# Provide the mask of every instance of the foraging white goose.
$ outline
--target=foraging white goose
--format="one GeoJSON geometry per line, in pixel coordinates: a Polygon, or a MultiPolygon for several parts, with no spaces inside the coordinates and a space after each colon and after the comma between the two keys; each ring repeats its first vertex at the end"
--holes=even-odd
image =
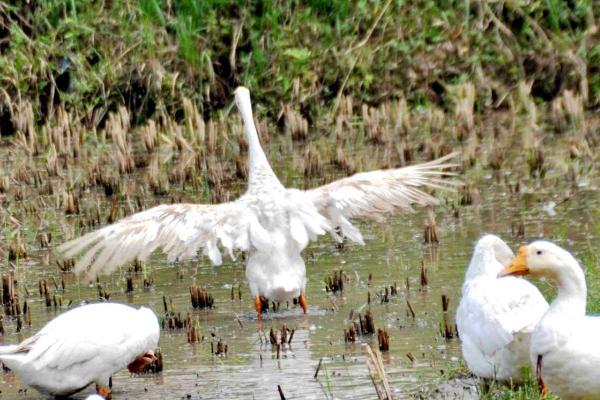
{"type": "Polygon", "coordinates": [[[110,397],[109,380],[111,375],[127,366],[131,372],[138,373],[155,358],[152,351],[156,348],[160,333],[156,316],[150,309],[143,307],[139,309],[116,303],[99,303],[80,306],[60,315],[48,323],[36,334],[17,345],[0,346],[0,360],[18,375],[24,383],[42,392],[57,396],[67,396],[80,391],[92,383],[97,384],[97,391],[106,398],[110,397]]]}
{"type": "Polygon", "coordinates": [[[422,206],[436,204],[437,200],[420,188],[454,189],[459,183],[441,178],[454,174],[444,171],[456,165],[444,162],[458,154],[453,153],[434,161],[398,169],[380,170],[357,174],[311,190],[286,189],[274,174],[261,147],[253,120],[249,90],[241,86],[235,90],[235,99],[244,123],[248,146],[249,181],[247,191],[238,199],[232,202],[213,205],[187,204],[161,205],[133,215],[62,245],[59,249],[67,258],[82,252],[86,253],[75,265],[76,271],[87,270],[91,277],[102,271],[108,273],[121,264],[137,259],[143,260],[160,247],[170,260],[181,260],[196,257],[199,249],[217,266],[222,260],[218,244],[225,248],[233,260],[235,251],[247,252],[246,275],[259,317],[266,298],[276,302],[285,301],[299,297],[299,302],[305,313],[308,307],[305,295],[306,271],[301,252],[310,241],[327,232],[340,241],[343,236],[363,245],[363,239],[358,229],[350,223],[349,218],[374,218],[384,213],[400,210],[409,211],[414,203],[422,206]]]}
{"type": "Polygon", "coordinates": [[[507,267],[500,272],[500,276],[528,274],[535,277],[546,277],[558,285],[558,294],[532,333],[530,349],[530,357],[546,393],[546,386],[562,399],[592,400],[600,398],[600,316],[586,316],[586,301],[587,291],[585,278],[582,268],[569,252],[550,242],[544,241],[536,241],[519,249],[516,256],[507,267]]]}
{"type": "Polygon", "coordinates": [[[507,263],[513,258],[514,254],[504,241],[493,235],[485,235],[476,244],[466,275],[462,290],[462,296],[456,315],[457,326],[462,344],[463,357],[471,371],[479,377],[517,383],[523,381],[523,368],[529,366],[529,339],[535,325],[548,309],[548,304],[536,287],[527,281],[518,277],[498,278],[498,274],[507,263]]]}

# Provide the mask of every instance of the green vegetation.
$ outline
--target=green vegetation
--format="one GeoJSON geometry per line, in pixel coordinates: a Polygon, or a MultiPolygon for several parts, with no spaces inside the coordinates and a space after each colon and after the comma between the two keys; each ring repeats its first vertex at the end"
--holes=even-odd
{"type": "Polygon", "coordinates": [[[103,123],[108,113],[124,103],[137,125],[163,109],[170,114],[181,114],[183,98],[192,98],[206,117],[230,102],[232,88],[241,83],[250,87],[259,103],[276,116],[283,103],[301,104],[302,114],[310,120],[337,108],[341,93],[373,105],[403,96],[414,106],[432,103],[449,110],[454,109],[453,86],[468,81],[474,83],[476,113],[500,107],[519,82],[530,82],[534,100],[549,103],[567,89],[579,93],[586,107],[600,105],[600,44],[597,23],[599,9],[593,9],[591,0],[579,0],[567,3],[556,0],[535,0],[527,2],[401,1],[380,2],[363,0],[332,2],[312,0],[306,2],[268,1],[245,2],[178,0],[103,1],[33,0],[18,3],[0,2],[0,73],[3,79],[0,107],[4,135],[15,127],[6,120],[26,99],[32,103],[35,120],[44,122],[60,104],[86,121],[88,129],[103,123]]]}

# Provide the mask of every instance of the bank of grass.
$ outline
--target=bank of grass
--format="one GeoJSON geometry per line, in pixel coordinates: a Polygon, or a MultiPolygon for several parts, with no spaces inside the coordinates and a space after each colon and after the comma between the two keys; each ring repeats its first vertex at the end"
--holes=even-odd
{"type": "MultiPolygon", "coordinates": [[[[493,387],[486,393],[481,396],[481,400],[537,400],[541,398],[541,391],[536,381],[530,380],[525,383],[516,387],[499,386],[493,387]]],[[[545,400],[559,400],[559,397],[549,392],[545,400]]]]}
{"type": "Polygon", "coordinates": [[[539,102],[550,102],[567,89],[580,94],[587,108],[600,104],[600,35],[596,26],[600,10],[593,8],[591,0],[572,1],[534,0],[526,2],[416,1],[368,1],[332,2],[313,0],[304,2],[270,1],[248,2],[244,1],[144,0],[104,1],[32,0],[28,2],[0,2],[0,71],[3,81],[0,99],[0,126],[5,134],[16,127],[9,117],[27,98],[33,105],[34,116],[38,122],[52,117],[58,103],[82,118],[91,127],[103,124],[106,115],[120,104],[127,105],[135,123],[141,123],[163,109],[172,114],[182,114],[182,98],[192,98],[206,117],[230,101],[232,88],[241,83],[250,87],[263,109],[276,116],[283,104],[294,103],[308,120],[337,109],[341,94],[350,95],[362,102],[374,105],[403,96],[413,108],[432,103],[447,109],[453,109],[453,86],[469,80],[475,87],[474,109],[479,113],[502,106],[507,95],[521,81],[530,82],[532,95],[539,102]]]}
{"type": "MultiPolygon", "coordinates": [[[[464,360],[461,359],[447,363],[443,373],[437,385],[430,387],[415,395],[415,398],[441,399],[456,398],[479,398],[483,400],[539,400],[541,395],[540,388],[534,376],[529,373],[527,381],[519,385],[510,385],[489,380],[485,380],[474,377],[470,372],[464,360]]],[[[558,397],[551,393],[548,393],[547,400],[558,400],[558,397]]]]}

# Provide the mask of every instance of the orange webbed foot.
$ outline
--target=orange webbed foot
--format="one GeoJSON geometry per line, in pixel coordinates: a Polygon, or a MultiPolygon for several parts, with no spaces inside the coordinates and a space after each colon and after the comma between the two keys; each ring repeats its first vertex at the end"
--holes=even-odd
{"type": "Polygon", "coordinates": [[[308,303],[305,295],[303,294],[302,293],[299,297],[298,302],[301,307],[303,310],[304,314],[306,314],[308,309],[308,303]]]}
{"type": "Polygon", "coordinates": [[[267,311],[268,309],[268,300],[263,296],[257,296],[255,299],[255,307],[259,321],[260,320],[262,319],[262,313],[267,311]]]}
{"type": "Polygon", "coordinates": [[[106,386],[102,386],[96,385],[96,390],[97,394],[104,398],[104,399],[109,400],[112,398],[111,390],[110,388],[106,386]]]}

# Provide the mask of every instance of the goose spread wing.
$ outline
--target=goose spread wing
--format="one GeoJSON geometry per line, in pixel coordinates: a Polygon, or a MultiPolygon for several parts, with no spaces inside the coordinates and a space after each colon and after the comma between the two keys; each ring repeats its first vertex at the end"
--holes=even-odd
{"type": "Polygon", "coordinates": [[[458,165],[445,162],[459,154],[455,152],[430,162],[395,169],[379,170],[356,174],[304,192],[309,200],[332,225],[340,227],[343,234],[353,241],[363,243],[359,231],[350,224],[348,218],[363,218],[376,219],[381,218],[382,214],[399,211],[412,211],[412,205],[424,206],[437,204],[438,200],[422,189],[427,188],[446,190],[454,190],[461,184],[456,181],[442,178],[456,174],[445,170],[458,165]]]}
{"type": "Polygon", "coordinates": [[[189,259],[196,257],[199,249],[216,265],[221,264],[222,258],[217,244],[220,243],[234,259],[233,250],[247,251],[250,245],[249,228],[253,214],[248,212],[243,196],[238,201],[213,205],[184,204],[162,205],[134,214],[115,223],[65,243],[57,249],[68,258],[84,252],[84,256],[80,258],[75,267],[76,272],[87,270],[89,276],[94,276],[102,271],[109,273],[118,266],[136,259],[143,261],[153,252],[161,248],[170,261],[189,259]]]}

